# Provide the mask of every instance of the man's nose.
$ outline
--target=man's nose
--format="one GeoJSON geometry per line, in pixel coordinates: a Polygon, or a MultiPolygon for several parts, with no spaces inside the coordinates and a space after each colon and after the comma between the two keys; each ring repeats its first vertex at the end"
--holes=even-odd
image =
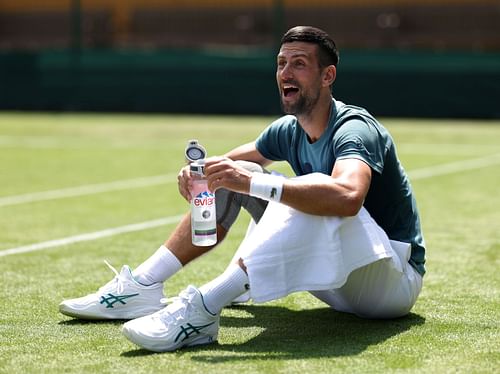
{"type": "Polygon", "coordinates": [[[282,80],[286,80],[292,77],[292,73],[289,64],[285,64],[281,70],[279,72],[279,76],[282,80]]]}

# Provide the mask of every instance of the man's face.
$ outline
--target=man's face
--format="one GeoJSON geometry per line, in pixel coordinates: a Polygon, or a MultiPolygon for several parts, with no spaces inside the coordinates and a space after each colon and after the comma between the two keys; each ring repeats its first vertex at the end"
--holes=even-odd
{"type": "Polygon", "coordinates": [[[277,66],[276,77],[280,95],[281,103],[283,110],[286,114],[303,115],[309,115],[318,101],[320,95],[322,70],[319,66],[317,47],[315,44],[303,42],[292,42],[283,44],[280,49],[277,59],[277,66]]]}

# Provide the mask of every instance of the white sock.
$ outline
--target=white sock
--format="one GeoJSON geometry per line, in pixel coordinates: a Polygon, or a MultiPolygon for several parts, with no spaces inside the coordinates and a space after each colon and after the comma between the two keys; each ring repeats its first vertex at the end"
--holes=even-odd
{"type": "Polygon", "coordinates": [[[155,253],[133,271],[132,274],[136,281],[147,286],[155,283],[162,282],[169,278],[182,268],[182,264],[174,254],[169,249],[162,245],[155,253]]]}
{"type": "Polygon", "coordinates": [[[249,281],[248,276],[244,270],[237,264],[232,264],[219,276],[213,280],[199,288],[200,293],[202,294],[205,306],[210,312],[217,313],[225,306],[229,304],[233,300],[245,292],[249,289],[249,281]]]}

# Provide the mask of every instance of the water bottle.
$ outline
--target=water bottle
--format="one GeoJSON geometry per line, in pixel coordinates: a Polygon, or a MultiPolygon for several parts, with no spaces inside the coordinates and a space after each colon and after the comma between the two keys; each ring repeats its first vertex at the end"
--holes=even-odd
{"type": "Polygon", "coordinates": [[[192,243],[197,246],[210,246],[216,244],[217,240],[216,217],[216,209],[215,194],[208,189],[208,185],[204,175],[204,159],[193,161],[190,165],[190,172],[193,179],[193,184],[191,192],[192,199],[191,202],[191,217],[192,239],[192,243]]]}

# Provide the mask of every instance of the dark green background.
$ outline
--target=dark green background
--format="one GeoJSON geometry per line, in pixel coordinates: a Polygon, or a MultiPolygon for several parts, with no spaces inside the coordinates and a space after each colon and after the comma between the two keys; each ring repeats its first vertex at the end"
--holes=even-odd
{"type": "MultiPolygon", "coordinates": [[[[0,109],[16,110],[95,111],[242,114],[280,114],[280,109],[275,80],[275,50],[157,50],[153,51],[133,50],[69,50],[0,53],[0,109]]],[[[403,51],[390,50],[364,51],[346,50],[342,53],[333,95],[340,100],[365,107],[374,114],[382,116],[500,118],[500,53],[478,53],[403,51]]]]}

